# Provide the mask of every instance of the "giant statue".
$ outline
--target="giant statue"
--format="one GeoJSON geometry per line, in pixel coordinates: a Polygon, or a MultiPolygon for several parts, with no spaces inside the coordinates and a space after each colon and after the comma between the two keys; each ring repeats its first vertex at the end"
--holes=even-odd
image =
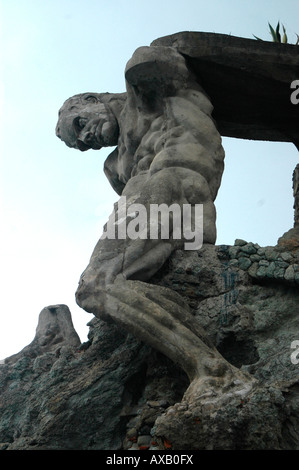
{"type": "Polygon", "coordinates": [[[255,380],[226,361],[212,344],[197,319],[193,317],[181,296],[172,290],[148,282],[159,270],[175,250],[183,250],[186,239],[182,230],[182,237],[174,237],[175,226],[184,222],[183,218],[178,220],[169,210],[169,237],[162,236],[164,221],[155,220],[157,237],[151,237],[151,221],[149,217],[142,236],[121,236],[109,237],[107,226],[112,223],[118,229],[121,224],[127,227],[138,215],[132,208],[144,207],[149,215],[152,205],[162,205],[179,207],[183,216],[186,205],[190,208],[191,224],[195,239],[197,230],[202,231],[202,244],[214,244],[216,239],[216,213],[214,203],[221,181],[224,165],[224,153],[219,132],[212,116],[213,107],[211,101],[183,56],[175,47],[141,47],[135,51],[125,70],[126,92],[118,94],[108,93],[84,93],[73,96],[64,103],[59,112],[56,134],[69,147],[83,151],[111,146],[116,147],[104,162],[104,171],[110,183],[121,199],[121,204],[116,203],[103,234],[94,250],[89,263],[81,277],[76,295],[77,303],[85,310],[104,320],[112,320],[137,337],[166,355],[186,372],[191,382],[185,396],[219,396],[223,399],[234,396],[244,397],[254,386],[255,380]],[[203,218],[199,227],[196,209],[198,205],[202,207],[203,218]]]}

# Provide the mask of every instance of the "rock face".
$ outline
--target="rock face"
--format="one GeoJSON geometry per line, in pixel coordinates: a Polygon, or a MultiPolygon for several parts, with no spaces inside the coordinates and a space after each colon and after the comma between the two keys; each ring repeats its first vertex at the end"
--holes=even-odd
{"type": "Polygon", "coordinates": [[[49,352],[58,353],[61,346],[66,344],[75,347],[80,345],[80,339],[73,326],[70,309],[65,305],[55,305],[44,308],[40,313],[35,336],[31,343],[18,353],[6,359],[5,363],[16,363],[21,358],[26,357],[35,358],[49,352]]]}
{"type": "Polygon", "coordinates": [[[291,344],[298,336],[298,253],[286,252],[283,248],[273,247],[262,248],[255,244],[247,243],[242,240],[236,240],[235,246],[206,247],[195,256],[177,255],[173,259],[170,273],[164,275],[163,282],[170,282],[182,295],[187,296],[196,316],[200,318],[201,323],[225,358],[231,363],[256,377],[259,381],[260,389],[256,394],[239,403],[240,414],[235,406],[225,406],[213,421],[210,414],[213,409],[212,400],[207,405],[194,397],[194,406],[184,406],[184,401],[171,408],[156,421],[156,431],[157,435],[165,435],[175,448],[188,449],[206,448],[215,449],[259,449],[298,448],[298,366],[291,361],[291,344]],[[254,409],[256,419],[254,423],[249,418],[254,409]],[[186,272],[189,279],[186,283],[186,272]]]}
{"type": "Polygon", "coordinates": [[[166,357],[133,338],[114,324],[94,318],[90,321],[89,341],[80,345],[70,322],[70,317],[66,306],[49,307],[42,310],[35,340],[18,354],[7,359],[0,367],[0,440],[2,449],[189,449],[299,449],[299,377],[295,351],[291,344],[298,339],[299,323],[298,311],[299,295],[299,255],[297,250],[288,250],[283,246],[263,247],[237,239],[234,246],[205,245],[197,252],[176,251],[151,282],[173,289],[187,301],[193,313],[223,356],[233,365],[257,378],[258,388],[254,395],[242,401],[225,404],[223,412],[212,415],[213,397],[185,401],[184,394],[189,384],[187,376],[166,357]],[[256,420],[249,419],[254,410],[256,420]]]}

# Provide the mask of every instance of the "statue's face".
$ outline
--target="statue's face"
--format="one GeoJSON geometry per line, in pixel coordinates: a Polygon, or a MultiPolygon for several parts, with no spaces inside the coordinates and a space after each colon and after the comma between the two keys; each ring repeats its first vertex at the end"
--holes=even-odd
{"type": "Polygon", "coordinates": [[[117,121],[114,115],[106,105],[101,103],[97,94],[86,93],[82,95],[76,96],[66,101],[59,112],[59,117],[56,129],[56,135],[70,147],[84,151],[90,149],[99,149],[103,147],[117,145],[119,131],[117,121]]]}

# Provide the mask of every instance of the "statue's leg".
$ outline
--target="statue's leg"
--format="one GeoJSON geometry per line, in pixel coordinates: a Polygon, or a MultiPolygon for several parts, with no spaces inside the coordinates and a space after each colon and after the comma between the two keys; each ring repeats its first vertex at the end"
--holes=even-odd
{"type": "Polygon", "coordinates": [[[87,284],[81,284],[77,292],[77,301],[85,309],[91,309],[95,316],[112,319],[123,328],[141,340],[164,354],[185,371],[190,380],[189,393],[193,394],[195,388],[197,396],[208,392],[213,394],[222,393],[225,388],[231,392],[249,391],[253,383],[250,377],[244,374],[225,360],[213,345],[195,317],[190,312],[188,306],[179,294],[167,288],[139,281],[132,281],[119,276],[114,283],[103,288],[99,286],[90,290],[87,284]]]}
{"type": "MultiPolygon", "coordinates": [[[[243,386],[249,379],[225,360],[210,342],[207,336],[190,312],[188,307],[179,295],[170,289],[146,283],[164,263],[175,249],[183,247],[184,240],[174,240],[170,235],[170,239],[142,239],[118,238],[114,239],[104,238],[99,240],[86,270],[81,277],[80,284],[76,295],[78,304],[83,308],[101,318],[110,318],[141,340],[163,353],[182,367],[189,377],[192,384],[203,391],[212,386],[215,390],[228,386],[229,388],[243,386]]],[[[180,207],[194,197],[197,201],[203,201],[204,211],[204,225],[206,212],[212,223],[215,223],[214,212],[206,211],[213,203],[209,197],[209,192],[205,179],[190,169],[168,168],[148,178],[138,177],[130,181],[123,194],[127,197],[127,212],[131,203],[143,204],[149,212],[150,204],[163,203],[170,204],[177,203],[180,207]],[[191,191],[187,199],[187,191],[191,191]]],[[[129,223],[131,217],[125,217],[129,223]]]]}

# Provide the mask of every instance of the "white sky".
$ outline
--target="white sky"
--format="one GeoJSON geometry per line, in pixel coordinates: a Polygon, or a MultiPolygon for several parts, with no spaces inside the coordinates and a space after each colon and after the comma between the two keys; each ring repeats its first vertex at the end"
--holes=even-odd
{"type": "MultiPolygon", "coordinates": [[[[114,203],[118,198],[111,188],[102,171],[103,162],[111,149],[81,153],[66,146],[54,135],[58,109],[68,97],[81,92],[125,92],[124,71],[125,65],[137,47],[149,45],[155,38],[182,31],[203,31],[221,33],[250,38],[254,34],[266,40],[271,40],[268,30],[268,21],[276,26],[278,19],[285,25],[291,44],[296,41],[295,32],[299,33],[299,0],[150,0],[1,0],[1,149],[1,266],[0,359],[15,353],[33,340],[40,310],[47,305],[62,303],[67,304],[71,310],[75,327],[82,341],[86,340],[87,329],[86,324],[93,317],[76,306],[74,295],[80,275],[87,265],[91,254],[114,203]]],[[[291,185],[292,172],[298,161],[298,153],[294,145],[283,143],[255,142],[224,138],[223,143],[226,153],[226,166],[216,205],[218,213],[218,244],[233,244],[236,237],[266,245],[275,245],[278,238],[293,225],[293,199],[291,185]]]]}

